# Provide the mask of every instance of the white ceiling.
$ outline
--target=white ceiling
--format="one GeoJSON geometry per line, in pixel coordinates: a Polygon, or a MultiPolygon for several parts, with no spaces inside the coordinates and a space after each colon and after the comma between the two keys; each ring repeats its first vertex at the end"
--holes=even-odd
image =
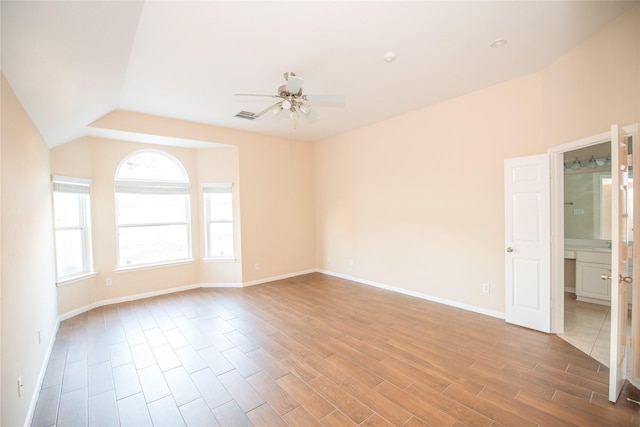
{"type": "Polygon", "coordinates": [[[270,105],[262,99],[233,97],[236,92],[276,93],[278,86],[284,83],[283,72],[292,71],[305,80],[305,93],[337,93],[347,97],[344,106],[317,106],[318,120],[300,119],[294,135],[299,140],[318,140],[539,70],[582,41],[638,1],[507,1],[497,2],[475,1],[299,1],[295,2],[143,1],[1,1],[1,67],[5,76],[47,143],[53,147],[89,133],[87,125],[115,109],[126,110],[287,137],[292,133],[287,115],[267,115],[253,121],[233,117],[241,110],[257,112],[270,105]],[[500,38],[508,39],[508,45],[492,49],[489,43],[500,38]],[[390,64],[383,60],[384,53],[395,52],[398,58],[390,64]]]}

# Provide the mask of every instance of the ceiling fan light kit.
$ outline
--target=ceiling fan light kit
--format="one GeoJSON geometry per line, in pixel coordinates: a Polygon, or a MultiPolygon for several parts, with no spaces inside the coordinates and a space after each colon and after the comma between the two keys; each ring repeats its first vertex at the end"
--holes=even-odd
{"type": "Polygon", "coordinates": [[[294,72],[285,72],[284,77],[287,84],[279,86],[277,95],[254,93],[235,93],[236,96],[262,97],[279,98],[279,101],[260,112],[256,113],[242,111],[234,116],[236,117],[253,120],[270,111],[277,117],[284,110],[289,111],[289,116],[291,120],[295,122],[299,117],[299,113],[310,119],[317,117],[310,103],[314,102],[336,104],[343,104],[346,98],[342,95],[332,94],[303,94],[303,86],[304,80],[296,75],[294,72]]]}

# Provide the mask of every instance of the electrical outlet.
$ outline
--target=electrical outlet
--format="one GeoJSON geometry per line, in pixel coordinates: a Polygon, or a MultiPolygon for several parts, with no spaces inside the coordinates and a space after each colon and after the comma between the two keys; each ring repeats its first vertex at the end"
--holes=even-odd
{"type": "Polygon", "coordinates": [[[354,266],[354,260],[355,259],[351,258],[349,260],[349,266],[352,267],[354,266]]]}
{"type": "Polygon", "coordinates": [[[18,391],[18,397],[22,397],[23,387],[22,377],[20,376],[19,375],[17,379],[18,391]]]}
{"type": "Polygon", "coordinates": [[[485,293],[489,293],[490,291],[490,284],[488,283],[483,283],[482,286],[482,291],[485,293]]]}
{"type": "Polygon", "coordinates": [[[260,270],[260,265],[261,264],[257,263],[255,265],[255,270],[258,271],[260,270]]]}
{"type": "Polygon", "coordinates": [[[38,337],[38,344],[41,344],[41,329],[38,329],[37,333],[38,337]]]}
{"type": "Polygon", "coordinates": [[[108,277],[107,279],[106,277],[105,285],[108,286],[112,286],[113,282],[112,284],[112,278],[108,277]]]}

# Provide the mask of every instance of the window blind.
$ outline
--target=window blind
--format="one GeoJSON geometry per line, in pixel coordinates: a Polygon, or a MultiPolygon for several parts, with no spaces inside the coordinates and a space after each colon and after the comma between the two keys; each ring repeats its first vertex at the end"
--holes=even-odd
{"type": "Polygon", "coordinates": [[[122,181],[116,181],[114,185],[116,193],[150,194],[174,194],[172,195],[181,194],[188,195],[190,192],[190,185],[186,183],[150,182],[122,181]]]}
{"type": "Polygon", "coordinates": [[[88,179],[69,177],[54,175],[52,178],[53,191],[58,192],[72,193],[81,194],[90,194],[90,186],[92,181],[88,179]]]}
{"type": "Polygon", "coordinates": [[[222,182],[220,183],[206,183],[202,184],[204,194],[205,193],[230,193],[232,190],[232,182],[222,182]]]}

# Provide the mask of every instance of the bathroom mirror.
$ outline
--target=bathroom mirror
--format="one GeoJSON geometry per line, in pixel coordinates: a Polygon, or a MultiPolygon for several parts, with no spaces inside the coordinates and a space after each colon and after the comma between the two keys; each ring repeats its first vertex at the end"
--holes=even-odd
{"type": "Polygon", "coordinates": [[[593,240],[610,240],[611,226],[611,182],[610,143],[607,142],[565,153],[564,158],[565,167],[564,172],[564,214],[565,238],[593,240]]]}

